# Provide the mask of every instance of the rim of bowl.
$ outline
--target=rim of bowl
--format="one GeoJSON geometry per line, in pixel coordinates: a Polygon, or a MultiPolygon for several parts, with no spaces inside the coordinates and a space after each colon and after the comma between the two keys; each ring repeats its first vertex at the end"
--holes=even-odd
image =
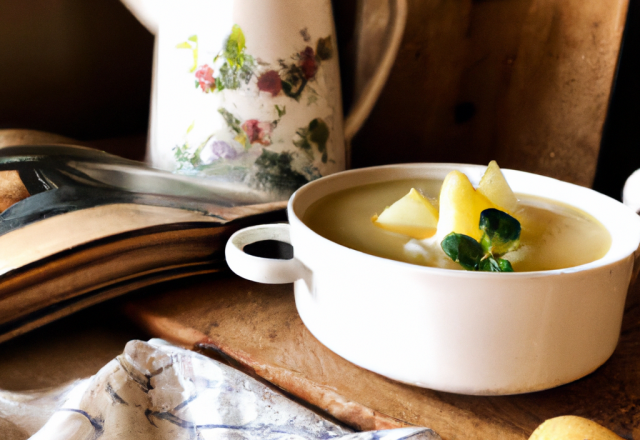
{"type": "MultiPolygon", "coordinates": [[[[501,169],[507,180],[516,176],[525,179],[535,179],[548,185],[557,185],[570,192],[577,192],[613,207],[627,218],[619,220],[635,226],[635,231],[629,231],[624,241],[621,232],[612,230],[612,225],[603,221],[600,212],[595,213],[574,203],[559,199],[552,194],[531,194],[524,191],[513,191],[519,194],[536,196],[567,204],[583,211],[597,219],[611,235],[611,246],[604,256],[591,262],[567,268],[537,271],[502,273],[456,270],[419,265],[378,256],[347,247],[326,238],[317,233],[307,226],[297,214],[294,206],[305,194],[320,186],[329,185],[333,182],[348,178],[352,175],[374,173],[389,170],[403,170],[414,171],[426,169],[445,174],[452,170],[458,170],[466,174],[475,187],[487,167],[483,165],[455,163],[407,163],[376,166],[343,171],[319,178],[302,186],[290,197],[287,208],[290,223],[295,223],[307,233],[336,247],[336,251],[353,253],[359,257],[396,266],[400,268],[422,271],[446,276],[485,277],[505,276],[514,277],[538,277],[574,273],[602,267],[618,262],[634,254],[640,245],[640,216],[617,200],[588,188],[542,175],[509,169],[501,169]]],[[[406,176],[402,177],[371,179],[364,182],[346,186],[339,190],[372,183],[419,177],[420,176],[406,176]]],[[[314,199],[307,206],[321,198],[322,196],[314,199]]]]}

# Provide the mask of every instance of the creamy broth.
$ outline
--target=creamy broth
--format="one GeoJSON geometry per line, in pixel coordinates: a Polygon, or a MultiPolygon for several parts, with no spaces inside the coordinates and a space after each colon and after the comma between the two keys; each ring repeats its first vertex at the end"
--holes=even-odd
{"type": "MultiPolygon", "coordinates": [[[[306,211],[303,218],[304,223],[321,236],[347,247],[381,257],[422,265],[455,269],[463,269],[447,257],[434,239],[418,240],[376,227],[371,220],[372,215],[381,213],[383,209],[407,194],[412,187],[418,189],[437,206],[437,200],[442,180],[408,179],[359,186],[334,193],[315,202],[306,211]]],[[[522,227],[520,249],[505,255],[516,272],[548,270],[572,267],[594,261],[604,256],[611,246],[611,237],[607,230],[593,217],[576,208],[546,199],[517,194],[520,204],[518,211],[514,213],[522,227]]]]}

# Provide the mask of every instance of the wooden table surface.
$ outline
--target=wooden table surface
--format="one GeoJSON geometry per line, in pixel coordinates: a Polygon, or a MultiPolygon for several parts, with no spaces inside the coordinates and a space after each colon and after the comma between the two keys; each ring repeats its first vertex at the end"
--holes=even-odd
{"type": "Polygon", "coordinates": [[[515,396],[493,397],[465,396],[428,390],[401,384],[355,366],[326,349],[306,330],[295,310],[291,285],[259,285],[227,273],[201,276],[159,284],[111,301],[94,306],[0,345],[0,389],[19,391],[54,386],[93,374],[122,351],[127,340],[163,337],[185,346],[190,346],[219,359],[221,355],[240,368],[262,377],[301,399],[310,402],[328,414],[357,428],[376,429],[410,425],[433,427],[445,440],[472,439],[527,439],[538,424],[551,417],[570,414],[583,416],[599,422],[626,439],[640,439],[640,282],[630,290],[620,342],[612,358],[594,373],[573,383],[547,391],[515,396]]]}
{"type": "MultiPolygon", "coordinates": [[[[602,367],[586,377],[564,386],[545,391],[520,395],[489,397],[460,395],[429,390],[402,384],[357,367],[330,351],[316,340],[306,328],[296,312],[291,285],[264,285],[250,282],[228,274],[167,284],[164,292],[151,292],[127,303],[128,314],[151,334],[202,349],[220,352],[267,380],[322,409],[351,426],[366,430],[410,425],[427,426],[438,432],[444,440],[471,439],[511,439],[526,440],[537,426],[547,419],[562,415],[576,415],[589,418],[607,427],[626,439],[640,439],[640,283],[635,284],[629,294],[620,341],[614,354],[602,367]]],[[[384,347],[379,354],[384,357],[384,347]]]]}
{"type": "Polygon", "coordinates": [[[0,389],[10,391],[26,391],[59,386],[70,381],[91,376],[123,351],[126,343],[132,339],[148,340],[150,336],[129,320],[122,312],[122,298],[92,307],[0,344],[0,389]]]}

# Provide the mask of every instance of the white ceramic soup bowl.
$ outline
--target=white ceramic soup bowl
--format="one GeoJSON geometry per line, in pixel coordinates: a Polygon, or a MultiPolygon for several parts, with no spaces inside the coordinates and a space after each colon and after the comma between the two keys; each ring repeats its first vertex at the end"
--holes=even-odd
{"type": "Polygon", "coordinates": [[[542,176],[511,170],[502,170],[515,193],[544,197],[572,205],[592,215],[606,227],[612,238],[611,248],[602,259],[572,268],[537,272],[499,273],[457,271],[413,265],[370,255],[342,246],[315,233],[301,221],[312,202],[336,191],[364,184],[410,178],[442,179],[453,169],[462,170],[476,186],[487,167],[455,164],[409,164],[367,168],[338,173],[307,184],[293,195],[288,204],[289,224],[262,225],[241,230],[231,237],[226,248],[226,258],[231,269],[242,277],[262,283],[294,283],[296,305],[302,321],[317,339],[334,352],[357,365],[396,380],[422,387],[464,394],[497,395],[530,392],[550,388],[576,380],[594,371],[612,355],[618,341],[626,295],[634,270],[634,262],[640,240],[640,217],[621,203],[589,189],[542,176]],[[241,251],[245,245],[269,238],[293,244],[294,259],[280,260],[255,257],[241,251]]]}

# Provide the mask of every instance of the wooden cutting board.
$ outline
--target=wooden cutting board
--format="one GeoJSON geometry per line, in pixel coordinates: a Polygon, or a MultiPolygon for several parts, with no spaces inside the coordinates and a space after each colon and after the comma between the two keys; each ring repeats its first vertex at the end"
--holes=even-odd
{"type": "MultiPolygon", "coordinates": [[[[636,283],[629,295],[620,342],[612,358],[594,373],[573,383],[546,391],[521,395],[493,397],[459,395],[429,390],[398,383],[358,367],[336,355],[317,341],[304,326],[295,309],[292,285],[262,285],[247,281],[228,273],[165,284],[159,294],[156,288],[126,304],[128,315],[152,334],[191,348],[208,350],[229,357],[239,365],[358,429],[376,429],[409,425],[419,425],[433,428],[446,440],[527,439],[540,422],[552,417],[571,414],[589,418],[607,427],[626,439],[640,439],[640,283],[636,283]]],[[[380,356],[385,356],[385,348],[380,346],[380,356]]]]}

